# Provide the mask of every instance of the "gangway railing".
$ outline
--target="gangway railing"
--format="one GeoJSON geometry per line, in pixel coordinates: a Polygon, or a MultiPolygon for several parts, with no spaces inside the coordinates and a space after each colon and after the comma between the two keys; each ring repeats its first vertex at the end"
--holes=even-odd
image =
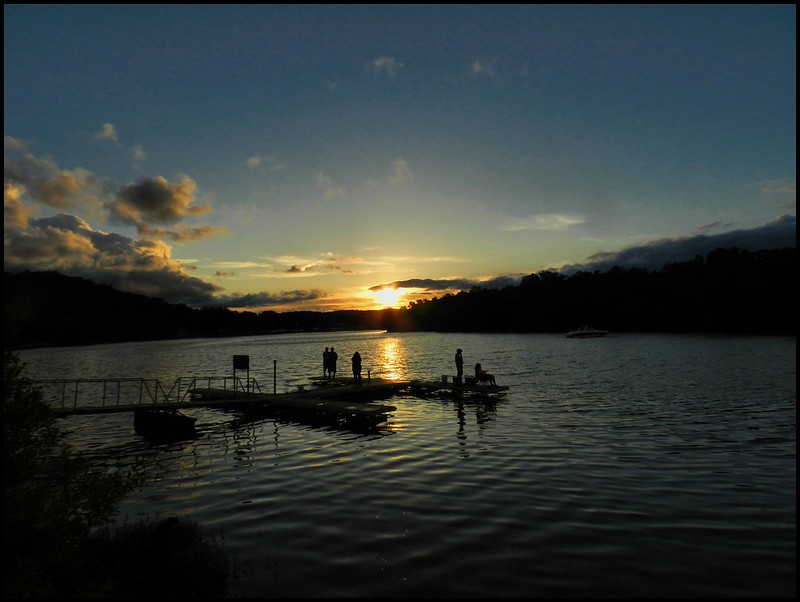
{"type": "Polygon", "coordinates": [[[255,378],[228,376],[178,377],[168,388],[158,379],[132,378],[92,379],[59,379],[29,380],[31,387],[37,389],[42,393],[44,401],[54,408],[61,409],[73,409],[99,407],[106,408],[139,405],[150,405],[183,403],[191,399],[192,391],[202,388],[215,388],[229,391],[261,394],[261,389],[255,378]]]}

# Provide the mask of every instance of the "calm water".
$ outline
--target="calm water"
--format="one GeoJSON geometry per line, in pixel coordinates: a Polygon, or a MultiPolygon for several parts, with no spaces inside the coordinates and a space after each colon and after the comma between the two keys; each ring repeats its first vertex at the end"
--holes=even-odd
{"type": "Polygon", "coordinates": [[[119,522],[146,516],[187,516],[221,536],[243,574],[230,593],[239,597],[521,596],[796,596],[796,339],[788,338],[642,335],[615,335],[603,339],[575,340],[556,335],[394,334],[370,332],[170,341],[22,351],[31,378],[87,378],[208,376],[232,373],[232,355],[250,355],[251,376],[271,392],[275,360],[278,391],[289,391],[321,374],[322,348],[332,345],[338,350],[340,375],[349,374],[349,358],[357,349],[375,377],[435,379],[452,372],[455,348],[463,348],[466,367],[479,361],[511,390],[496,400],[399,397],[389,402],[398,409],[384,426],[368,433],[206,410],[186,411],[199,418],[197,440],[155,446],[134,433],[130,414],[62,419],[74,445],[104,462],[127,466],[139,455],[151,462],[150,481],[121,504],[119,522]]]}

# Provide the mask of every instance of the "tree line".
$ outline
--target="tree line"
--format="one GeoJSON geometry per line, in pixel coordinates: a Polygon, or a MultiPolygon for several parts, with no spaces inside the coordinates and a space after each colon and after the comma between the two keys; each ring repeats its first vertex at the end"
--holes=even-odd
{"type": "Polygon", "coordinates": [[[661,270],[616,267],[604,272],[580,271],[568,276],[550,269],[523,277],[519,284],[497,289],[478,288],[412,303],[403,309],[276,312],[239,312],[224,308],[196,308],[123,292],[82,279],[53,272],[4,272],[4,310],[6,342],[16,348],[197,337],[236,336],[274,333],[371,329],[395,331],[486,332],[565,332],[583,323],[614,332],[693,332],[796,335],[796,247],[773,250],[747,251],[736,248],[718,249],[687,262],[666,264],[661,270]]]}

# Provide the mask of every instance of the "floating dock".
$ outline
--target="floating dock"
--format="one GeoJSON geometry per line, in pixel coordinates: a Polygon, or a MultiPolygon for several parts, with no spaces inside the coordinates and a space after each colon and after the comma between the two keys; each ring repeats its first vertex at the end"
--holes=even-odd
{"type": "Polygon", "coordinates": [[[451,392],[455,394],[464,393],[472,393],[484,395],[488,395],[505,392],[509,390],[509,386],[465,383],[457,383],[445,381],[439,382],[435,382],[412,380],[407,385],[408,390],[413,393],[429,393],[443,391],[451,392]]]}
{"type": "Polygon", "coordinates": [[[228,409],[249,409],[274,410],[286,413],[298,413],[337,420],[370,419],[377,420],[385,420],[388,414],[395,411],[397,407],[373,402],[379,399],[391,397],[403,387],[404,383],[373,378],[360,384],[354,384],[352,379],[326,379],[312,382],[312,388],[301,387],[295,392],[271,394],[251,393],[210,388],[195,388],[191,390],[191,401],[181,406],[188,407],[193,403],[206,407],[222,407],[228,409]]]}

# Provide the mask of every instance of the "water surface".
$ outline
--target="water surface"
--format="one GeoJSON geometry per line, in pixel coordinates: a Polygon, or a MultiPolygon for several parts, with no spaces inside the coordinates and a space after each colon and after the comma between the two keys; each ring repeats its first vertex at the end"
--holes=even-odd
{"type": "Polygon", "coordinates": [[[555,335],[403,334],[360,332],[185,340],[24,351],[31,378],[174,378],[232,373],[232,355],[250,355],[250,374],[267,390],[289,391],[322,374],[322,350],[332,344],[339,354],[339,375],[349,374],[349,357],[358,349],[371,375],[404,380],[454,374],[455,348],[464,349],[465,369],[478,361],[511,390],[495,399],[403,396],[389,402],[398,408],[381,428],[359,431],[211,410],[186,410],[198,418],[198,439],[170,444],[153,444],[134,433],[130,414],[61,419],[75,446],[110,464],[129,466],[138,455],[150,462],[150,481],[121,504],[119,522],[145,516],[187,516],[220,536],[242,574],[230,593],[239,597],[515,596],[796,596],[796,342],[794,338],[616,334],[600,339],[577,340],[555,335]]]}

